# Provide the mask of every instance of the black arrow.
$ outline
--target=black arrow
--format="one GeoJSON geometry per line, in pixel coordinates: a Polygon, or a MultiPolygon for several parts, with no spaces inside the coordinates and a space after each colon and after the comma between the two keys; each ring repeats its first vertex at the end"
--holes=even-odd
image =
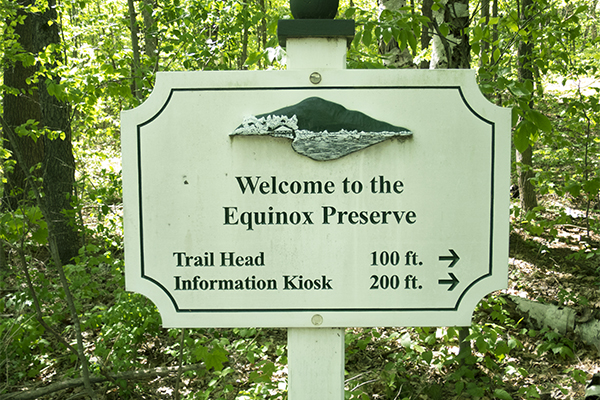
{"type": "Polygon", "coordinates": [[[448,288],[448,291],[452,291],[458,285],[459,281],[453,273],[448,273],[451,278],[452,279],[442,279],[438,280],[438,283],[441,284],[448,284],[452,285],[448,288]]]}
{"type": "Polygon", "coordinates": [[[452,261],[448,267],[448,268],[452,268],[460,259],[459,257],[453,249],[449,249],[449,250],[452,255],[450,256],[439,256],[439,261],[452,261]]]}

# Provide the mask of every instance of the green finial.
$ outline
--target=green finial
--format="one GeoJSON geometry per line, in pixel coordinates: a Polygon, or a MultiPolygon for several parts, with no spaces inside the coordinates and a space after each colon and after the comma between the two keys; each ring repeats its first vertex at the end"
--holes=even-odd
{"type": "Polygon", "coordinates": [[[290,7],[292,15],[296,19],[333,19],[336,15],[339,4],[339,0],[290,0],[290,7]]]}

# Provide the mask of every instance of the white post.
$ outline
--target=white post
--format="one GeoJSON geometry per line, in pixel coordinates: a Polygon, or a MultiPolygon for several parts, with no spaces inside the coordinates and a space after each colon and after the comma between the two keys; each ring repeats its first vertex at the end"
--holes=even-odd
{"type": "Polygon", "coordinates": [[[288,328],[288,399],[293,400],[344,400],[344,376],[345,356],[344,329],[340,328],[288,328]]]}
{"type": "Polygon", "coordinates": [[[346,69],[347,40],[344,38],[288,38],[286,47],[287,59],[287,70],[314,69],[346,69]]]}
{"type": "MultiPolygon", "coordinates": [[[[344,328],[288,328],[288,400],[344,400],[345,334],[344,328]]],[[[308,75],[323,69],[345,69],[346,64],[347,38],[309,38],[288,38],[286,47],[287,53],[287,70],[306,70],[308,75]]],[[[318,319],[313,318],[317,325],[318,319]]]]}

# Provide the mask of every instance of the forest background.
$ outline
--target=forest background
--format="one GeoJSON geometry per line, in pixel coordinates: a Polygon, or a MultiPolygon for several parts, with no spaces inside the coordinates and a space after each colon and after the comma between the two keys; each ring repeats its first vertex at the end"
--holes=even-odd
{"type": "MultiPolygon", "coordinates": [[[[1,120],[2,203],[0,219],[0,399],[53,398],[127,399],[132,398],[241,399],[286,398],[286,331],[277,329],[162,329],[156,307],[144,297],[124,291],[119,112],[137,106],[151,93],[156,71],[285,69],[285,50],[277,45],[277,20],[291,17],[287,3],[279,0],[64,0],[0,0],[1,120]]],[[[599,149],[600,141],[598,0],[401,0],[365,1],[341,1],[338,18],[356,19],[356,35],[348,54],[348,68],[474,68],[482,91],[493,103],[513,109],[513,158],[509,289],[485,297],[475,310],[472,327],[346,329],[346,399],[420,399],[461,398],[488,399],[583,398],[587,380],[600,371],[600,348],[599,149]]]]}

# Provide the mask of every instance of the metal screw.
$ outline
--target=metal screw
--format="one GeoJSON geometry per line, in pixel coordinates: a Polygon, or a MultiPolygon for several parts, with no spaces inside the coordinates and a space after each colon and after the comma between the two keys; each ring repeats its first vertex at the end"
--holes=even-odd
{"type": "Polygon", "coordinates": [[[313,72],[310,76],[309,78],[311,83],[315,84],[315,85],[320,83],[322,79],[321,75],[317,72],[313,72]]]}
{"type": "Polygon", "coordinates": [[[323,322],[323,318],[321,315],[317,314],[315,314],[311,319],[312,324],[316,326],[318,326],[322,324],[323,322]]]}

